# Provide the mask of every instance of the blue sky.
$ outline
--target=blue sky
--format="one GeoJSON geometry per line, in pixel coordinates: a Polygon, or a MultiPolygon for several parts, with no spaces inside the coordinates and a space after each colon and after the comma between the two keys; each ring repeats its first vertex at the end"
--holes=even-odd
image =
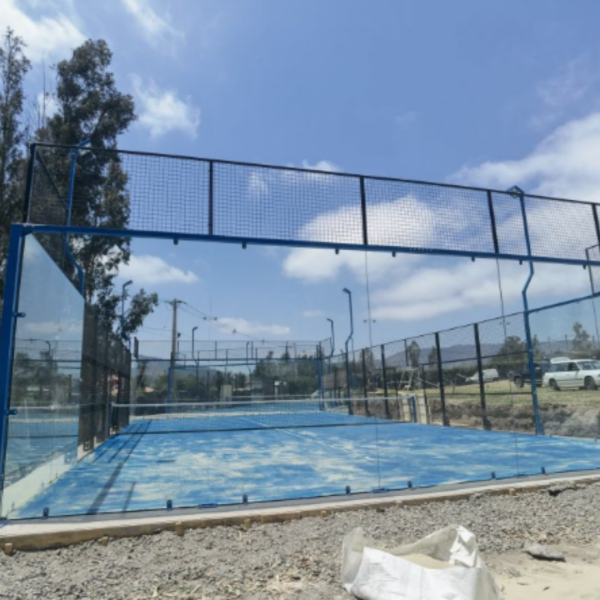
{"type": "MultiPolygon", "coordinates": [[[[32,100],[42,89],[42,67],[68,56],[71,49],[87,38],[106,38],[113,52],[118,87],[135,95],[139,120],[120,141],[123,148],[297,166],[506,188],[516,184],[529,191],[590,200],[600,199],[600,41],[597,35],[600,5],[592,0],[484,3],[479,1],[268,1],[114,0],[98,3],[70,0],[0,0],[0,26],[10,25],[26,39],[34,66],[26,85],[32,100]]],[[[340,290],[346,286],[354,290],[357,346],[369,342],[363,254],[261,248],[143,241],[134,243],[134,258],[122,275],[148,290],[156,290],[163,300],[177,297],[219,320],[211,325],[184,311],[179,324],[183,339],[189,338],[192,326],[200,325],[199,337],[318,339],[328,336],[327,316],[336,320],[338,348],[348,333],[347,299],[340,290]]],[[[384,342],[501,314],[495,266],[493,262],[370,255],[369,265],[374,342],[384,342]]],[[[580,268],[540,267],[531,291],[534,306],[587,292],[587,275],[580,268]]],[[[502,280],[507,310],[518,310],[527,267],[502,264],[502,280]]],[[[163,304],[147,322],[139,337],[169,339],[170,308],[163,304]]]]}

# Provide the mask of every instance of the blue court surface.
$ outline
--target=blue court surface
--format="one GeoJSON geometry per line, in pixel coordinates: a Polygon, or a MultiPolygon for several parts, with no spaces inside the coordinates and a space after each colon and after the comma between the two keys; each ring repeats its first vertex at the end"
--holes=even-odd
{"type": "Polygon", "coordinates": [[[165,508],[169,499],[175,508],[240,503],[245,494],[250,502],[344,494],[347,485],[353,492],[367,492],[377,489],[403,489],[411,482],[416,487],[491,479],[493,471],[497,478],[540,473],[544,468],[547,473],[600,468],[600,443],[592,440],[539,436],[405,423],[371,423],[367,425],[212,431],[178,433],[154,433],[142,423],[134,423],[96,449],[10,517],[15,518],[39,517],[47,507],[51,516],[90,514],[165,508]]]}

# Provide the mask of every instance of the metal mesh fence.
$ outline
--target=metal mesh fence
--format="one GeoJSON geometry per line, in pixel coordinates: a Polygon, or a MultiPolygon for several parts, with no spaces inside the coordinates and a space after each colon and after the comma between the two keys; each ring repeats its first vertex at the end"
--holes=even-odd
{"type": "Polygon", "coordinates": [[[597,213],[594,204],[449,185],[214,160],[121,151],[64,148],[40,144],[35,147],[33,176],[27,217],[31,223],[143,231],[154,234],[229,238],[233,240],[311,244],[338,247],[369,248],[473,256],[503,256],[516,259],[586,262],[586,248],[600,241],[597,213]],[[530,238],[532,254],[527,253],[526,235],[530,238]]]}
{"type": "MultiPolygon", "coordinates": [[[[332,340],[328,338],[320,341],[302,341],[258,340],[247,341],[231,340],[221,340],[209,341],[205,340],[187,341],[178,341],[176,347],[176,359],[180,361],[187,360],[214,361],[255,361],[269,358],[275,360],[316,358],[320,356],[329,356],[331,352],[332,340]]],[[[137,352],[139,357],[146,360],[171,358],[172,343],[162,340],[139,340],[137,344],[137,352]]]]}
{"type": "MultiPolygon", "coordinates": [[[[115,402],[126,403],[130,402],[131,376],[131,355],[121,339],[113,332],[110,324],[104,323],[95,307],[86,304],[84,318],[83,343],[81,357],[81,390],[79,436],[79,443],[84,453],[92,450],[109,437],[111,425],[110,405],[115,402]]],[[[127,423],[118,423],[122,426],[127,423]]]]}
{"type": "Polygon", "coordinates": [[[162,360],[141,358],[133,362],[133,393],[132,402],[140,404],[153,404],[167,401],[180,402],[218,402],[224,399],[242,397],[320,397],[322,390],[322,373],[318,360],[309,358],[278,360],[268,358],[243,361],[222,361],[162,360]]]}

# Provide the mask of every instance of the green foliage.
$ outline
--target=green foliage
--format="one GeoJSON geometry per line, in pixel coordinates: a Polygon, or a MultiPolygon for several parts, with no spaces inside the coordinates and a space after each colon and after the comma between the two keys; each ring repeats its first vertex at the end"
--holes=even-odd
{"type": "Polygon", "coordinates": [[[577,322],[573,326],[574,336],[572,344],[572,348],[574,352],[579,352],[584,353],[591,352],[594,347],[593,341],[591,336],[583,327],[581,323],[577,322]]]}
{"type": "MultiPolygon", "coordinates": [[[[38,139],[66,145],[76,145],[87,139],[95,149],[116,149],[118,136],[126,131],[135,118],[133,97],[117,90],[110,67],[112,55],[105,40],[89,40],[74,50],[71,59],[60,61],[56,67],[57,78],[56,97],[57,111],[37,133],[38,139]]],[[[101,152],[82,152],[78,154],[73,209],[73,223],[86,226],[123,228],[129,219],[129,200],[126,189],[127,175],[122,168],[118,154],[101,152]]],[[[99,306],[100,312],[108,322],[115,322],[119,298],[114,292],[113,282],[120,264],[128,262],[130,255],[130,243],[128,239],[92,236],[71,238],[71,250],[86,273],[85,297],[99,306]]],[[[47,160],[55,181],[68,182],[71,157],[65,154],[53,153],[47,160]]]]}
{"type": "Polygon", "coordinates": [[[121,328],[122,334],[128,337],[134,334],[142,326],[146,316],[152,313],[155,307],[158,306],[159,300],[157,293],[148,294],[142,287],[132,298],[128,310],[125,315],[124,321],[121,328]]]}
{"type": "Polygon", "coordinates": [[[35,358],[24,352],[17,352],[15,357],[12,384],[12,396],[17,406],[30,405],[28,406],[48,404],[59,399],[66,403],[68,401],[72,383],[69,376],[59,372],[57,362],[53,359],[51,351],[39,351],[39,358],[35,358]]]}
{"type": "Polygon", "coordinates": [[[21,119],[25,99],[23,79],[32,66],[24,54],[24,44],[21,38],[15,35],[13,29],[7,28],[0,50],[0,303],[4,288],[4,271],[8,247],[8,237],[11,223],[21,220],[23,189],[23,174],[25,166],[23,158],[23,144],[25,137],[25,131],[21,119]]]}
{"type": "Polygon", "coordinates": [[[417,342],[414,340],[408,345],[407,350],[409,365],[414,368],[418,368],[420,363],[421,348],[417,342]]]}

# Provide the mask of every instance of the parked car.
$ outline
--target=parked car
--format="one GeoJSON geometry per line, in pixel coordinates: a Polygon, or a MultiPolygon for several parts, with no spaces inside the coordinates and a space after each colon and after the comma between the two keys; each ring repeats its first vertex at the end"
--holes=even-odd
{"type": "MultiPolygon", "coordinates": [[[[498,370],[494,368],[488,369],[482,369],[482,377],[484,382],[491,382],[499,380],[499,375],[498,370]]],[[[479,382],[479,372],[476,372],[474,375],[466,379],[466,383],[475,383],[479,382]]]]}
{"type": "Polygon", "coordinates": [[[548,370],[543,377],[543,385],[557,391],[562,389],[571,388],[583,388],[589,390],[596,390],[600,384],[600,361],[592,359],[565,359],[559,361],[553,360],[548,370]]]}
{"type": "MultiPolygon", "coordinates": [[[[517,388],[523,388],[525,384],[531,385],[531,379],[528,365],[524,365],[522,369],[515,371],[510,374],[510,377],[517,388]]],[[[551,362],[547,360],[542,360],[534,362],[535,377],[536,385],[541,386],[543,383],[543,375],[547,372],[551,365],[551,362]]]]}

